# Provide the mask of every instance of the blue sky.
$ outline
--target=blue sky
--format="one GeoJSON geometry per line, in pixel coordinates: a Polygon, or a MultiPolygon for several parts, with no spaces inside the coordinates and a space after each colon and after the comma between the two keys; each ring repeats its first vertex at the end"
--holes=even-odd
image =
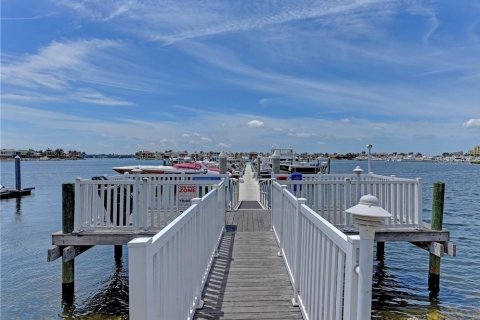
{"type": "Polygon", "coordinates": [[[417,151],[429,154],[470,149],[480,143],[480,1],[398,1],[394,0],[320,1],[179,1],[83,0],[21,1],[7,0],[1,2],[1,148],[58,148],[83,150],[89,153],[131,153],[141,150],[185,150],[266,151],[273,146],[292,147],[298,152],[361,152],[367,143],[374,144],[374,151],[417,151]]]}

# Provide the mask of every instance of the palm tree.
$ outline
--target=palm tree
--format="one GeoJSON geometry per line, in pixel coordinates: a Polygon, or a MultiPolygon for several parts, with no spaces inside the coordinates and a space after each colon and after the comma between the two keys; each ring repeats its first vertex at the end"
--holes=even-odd
{"type": "Polygon", "coordinates": [[[55,156],[59,158],[63,158],[65,154],[64,150],[60,148],[56,149],[54,152],[55,156]]]}

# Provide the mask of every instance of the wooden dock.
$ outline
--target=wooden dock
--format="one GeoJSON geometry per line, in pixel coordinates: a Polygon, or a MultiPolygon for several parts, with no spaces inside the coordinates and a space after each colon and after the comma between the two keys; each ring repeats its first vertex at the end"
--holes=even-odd
{"type": "Polygon", "coordinates": [[[0,199],[5,199],[20,198],[27,195],[31,195],[31,193],[34,188],[26,188],[28,189],[16,190],[10,190],[0,193],[0,199]]]}
{"type": "Polygon", "coordinates": [[[245,209],[227,213],[227,230],[220,244],[219,255],[213,265],[203,293],[204,306],[196,312],[194,319],[302,319],[300,309],[292,305],[293,290],[282,258],[277,255],[279,248],[271,229],[271,214],[270,210],[245,209]]]}
{"type": "MultiPolygon", "coordinates": [[[[258,181],[253,179],[253,173],[249,167],[239,186],[240,192],[234,205],[228,206],[229,186],[222,181],[201,198],[193,198],[190,208],[174,216],[175,222],[166,227],[154,222],[154,214],[161,216],[166,209],[173,208],[180,197],[163,197],[176,188],[175,184],[192,182],[151,180],[147,178],[102,182],[77,179],[75,189],[73,184],[64,184],[62,188],[62,231],[52,233],[52,246],[48,252],[48,262],[62,257],[62,293],[74,293],[74,258],[95,245],[114,245],[115,259],[121,258],[123,245],[129,244],[129,270],[133,270],[129,276],[136,285],[130,287],[130,317],[137,319],[152,319],[151,314],[161,314],[163,319],[187,318],[204,319],[302,319],[302,313],[313,318],[333,319],[344,312],[346,319],[356,319],[356,301],[368,294],[368,284],[355,292],[336,290],[327,279],[334,279],[339,288],[355,288],[359,285],[353,273],[374,269],[370,264],[357,270],[353,262],[358,260],[359,237],[348,237],[359,233],[357,226],[348,223],[343,213],[357,195],[351,178],[329,176],[331,181],[306,181],[298,190],[314,200],[312,209],[300,195],[289,193],[288,186],[273,182],[267,185],[270,189],[261,198],[258,181]],[[120,211],[130,217],[121,223],[114,222],[120,211]],[[152,297],[153,285],[163,290],[160,296],[152,297]],[[338,201],[339,190],[343,190],[343,201],[338,201]],[[145,303],[150,299],[157,299],[158,304],[145,303]],[[322,192],[307,192],[319,186],[322,192]],[[318,239],[328,239],[321,246],[318,239]],[[275,213],[272,221],[271,205],[275,213]],[[191,258],[201,251],[202,255],[191,258]]],[[[416,200],[421,199],[421,182],[372,176],[380,181],[367,181],[363,184],[379,193],[397,215],[374,234],[377,245],[377,256],[383,259],[385,241],[407,241],[429,252],[431,260],[446,254],[455,255],[456,247],[451,243],[449,231],[422,222],[421,215],[422,209],[416,200]],[[401,193],[395,192],[402,184],[408,185],[401,193]]],[[[368,314],[371,302],[357,303],[363,314],[368,314]]],[[[431,273],[439,280],[439,267],[435,267],[431,273]]],[[[363,259],[371,264],[373,259],[363,259]]]]}

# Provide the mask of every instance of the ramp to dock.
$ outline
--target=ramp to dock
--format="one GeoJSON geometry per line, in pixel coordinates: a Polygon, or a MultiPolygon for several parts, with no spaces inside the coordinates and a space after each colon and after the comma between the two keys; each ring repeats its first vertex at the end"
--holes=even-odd
{"type": "Polygon", "coordinates": [[[239,202],[246,201],[260,201],[260,190],[258,181],[254,179],[254,174],[250,165],[246,165],[243,177],[243,182],[239,186],[239,202]]]}
{"type": "Polygon", "coordinates": [[[227,217],[228,230],[224,235],[220,245],[219,254],[213,265],[203,292],[204,307],[196,312],[194,319],[302,319],[300,309],[292,305],[293,290],[282,258],[277,256],[279,249],[274,234],[270,231],[271,221],[271,215],[270,210],[241,210],[234,212],[228,212],[227,217]]]}

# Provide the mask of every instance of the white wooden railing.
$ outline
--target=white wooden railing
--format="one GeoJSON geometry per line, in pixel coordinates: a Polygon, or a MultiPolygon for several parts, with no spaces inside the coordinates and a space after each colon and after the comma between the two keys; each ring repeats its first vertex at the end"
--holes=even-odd
{"type": "Polygon", "coordinates": [[[286,185],[288,190],[297,197],[306,198],[308,206],[325,219],[336,226],[344,228],[353,228],[351,216],[344,211],[356,204],[362,195],[371,194],[379,198],[379,205],[392,214],[392,218],[387,219],[384,228],[402,228],[406,227],[423,228],[422,211],[422,182],[420,178],[414,179],[408,179],[370,174],[359,176],[347,174],[323,175],[317,174],[315,175],[303,175],[301,180],[292,180],[288,178],[279,182],[286,185]]]}
{"type": "Polygon", "coordinates": [[[261,179],[259,180],[260,198],[260,202],[263,206],[265,208],[270,208],[271,204],[271,184],[272,180],[270,179],[261,179]]]}
{"type": "MultiPolygon", "coordinates": [[[[127,175],[108,177],[108,180],[76,179],[75,188],[74,232],[107,229],[157,231],[164,227],[190,206],[190,199],[197,197],[201,197],[209,192],[222,179],[227,177],[220,175],[139,175],[127,175]]],[[[230,185],[228,180],[224,184],[227,189],[230,185]]]]}
{"type": "Polygon", "coordinates": [[[230,201],[227,204],[228,209],[232,210],[238,206],[239,202],[239,180],[235,179],[230,179],[229,181],[230,185],[228,189],[229,191],[229,197],[226,198],[230,201]]]}
{"type": "Polygon", "coordinates": [[[212,190],[201,199],[195,199],[190,207],[161,231],[151,238],[138,238],[128,242],[129,258],[129,301],[130,319],[141,320],[148,320],[192,319],[195,309],[201,305],[201,294],[218,247],[225,225],[225,190],[223,182],[212,190]]]}
{"type": "MultiPolygon", "coordinates": [[[[305,204],[306,199],[297,199],[285,186],[281,186],[277,181],[272,184],[272,223],[274,232],[280,247],[280,254],[284,259],[294,290],[293,302],[299,305],[305,320],[312,319],[357,319],[357,306],[364,302],[364,296],[359,296],[357,267],[358,261],[359,236],[347,236],[317,214],[305,204]]],[[[368,267],[373,267],[371,261],[368,267]]]]}

